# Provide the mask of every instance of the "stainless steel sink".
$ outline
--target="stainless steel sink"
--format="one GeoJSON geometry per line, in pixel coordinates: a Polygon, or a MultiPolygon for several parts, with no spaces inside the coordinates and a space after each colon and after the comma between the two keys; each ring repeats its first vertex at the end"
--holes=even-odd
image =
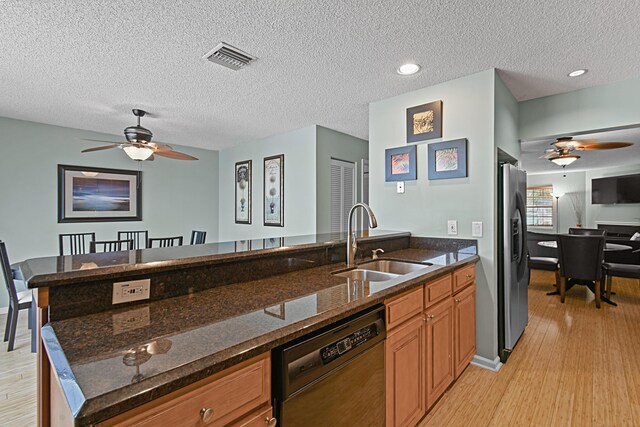
{"type": "Polygon", "coordinates": [[[403,261],[383,259],[379,259],[358,265],[358,269],[369,270],[375,272],[389,273],[397,275],[402,275],[426,268],[432,264],[426,264],[403,261]]]}
{"type": "Polygon", "coordinates": [[[395,274],[384,272],[375,271],[364,269],[357,268],[355,269],[332,273],[335,276],[347,278],[352,280],[374,282],[381,282],[389,280],[399,276],[395,274]]]}

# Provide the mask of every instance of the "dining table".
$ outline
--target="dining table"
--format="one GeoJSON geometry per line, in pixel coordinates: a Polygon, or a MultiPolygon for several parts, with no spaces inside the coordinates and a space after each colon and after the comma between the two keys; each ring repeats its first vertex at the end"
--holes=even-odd
{"type": "MultiPolygon", "coordinates": [[[[608,252],[617,251],[621,251],[630,250],[634,249],[631,246],[613,243],[605,243],[604,251],[608,252]]],[[[540,246],[557,249],[557,240],[551,240],[549,241],[539,241],[538,244],[540,246]]],[[[578,281],[568,278],[565,291],[569,291],[578,281]]],[[[601,301],[614,306],[618,305],[606,296],[602,293],[601,297],[601,301]]],[[[579,282],[580,284],[585,284],[595,295],[595,291],[593,283],[585,283],[579,282]]],[[[558,295],[561,293],[557,290],[546,294],[549,295],[558,295]]],[[[615,295],[614,291],[609,293],[612,295],[615,295]]],[[[604,279],[601,284],[604,285],[604,279]]]]}

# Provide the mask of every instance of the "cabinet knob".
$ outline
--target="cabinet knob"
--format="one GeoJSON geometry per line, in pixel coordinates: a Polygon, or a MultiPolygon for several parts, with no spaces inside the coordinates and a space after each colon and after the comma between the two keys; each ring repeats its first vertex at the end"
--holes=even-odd
{"type": "Polygon", "coordinates": [[[211,408],[202,408],[200,411],[200,416],[202,421],[206,423],[210,422],[213,418],[214,414],[214,410],[211,408]]]}
{"type": "Polygon", "coordinates": [[[472,276],[473,275],[467,274],[466,277],[468,279],[470,279],[472,276]]]}
{"type": "Polygon", "coordinates": [[[277,419],[274,417],[270,417],[272,418],[267,417],[266,419],[265,417],[265,424],[269,427],[275,427],[277,424],[277,419]]]}
{"type": "Polygon", "coordinates": [[[455,301],[456,303],[460,303],[462,301],[460,299],[456,298],[455,301]]]}

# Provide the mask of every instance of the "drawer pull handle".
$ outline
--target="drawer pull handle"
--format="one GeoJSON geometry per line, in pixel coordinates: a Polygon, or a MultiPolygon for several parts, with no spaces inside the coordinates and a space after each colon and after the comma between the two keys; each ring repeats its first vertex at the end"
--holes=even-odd
{"type": "Polygon", "coordinates": [[[265,420],[265,424],[269,427],[275,427],[277,424],[277,419],[274,417],[270,417],[272,418],[267,417],[265,420]]]}
{"type": "Polygon", "coordinates": [[[214,410],[211,408],[202,408],[200,411],[200,416],[202,421],[206,423],[210,422],[213,418],[214,414],[214,410]]]}
{"type": "Polygon", "coordinates": [[[473,275],[467,274],[466,277],[468,279],[470,279],[472,276],[473,275]]]}

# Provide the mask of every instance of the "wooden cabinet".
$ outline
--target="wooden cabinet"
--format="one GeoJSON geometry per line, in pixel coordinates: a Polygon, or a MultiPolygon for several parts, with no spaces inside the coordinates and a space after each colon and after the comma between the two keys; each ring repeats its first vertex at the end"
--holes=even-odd
{"type": "Polygon", "coordinates": [[[455,378],[457,378],[471,361],[475,355],[476,349],[475,298],[475,284],[473,284],[458,294],[454,296],[454,366],[455,378]]]}
{"type": "Polygon", "coordinates": [[[262,426],[269,425],[272,412],[270,405],[271,385],[270,359],[268,353],[249,360],[203,380],[102,423],[101,426],[146,426],[169,425],[173,427],[186,426],[262,426]]]}
{"type": "Polygon", "coordinates": [[[446,300],[430,308],[425,311],[426,319],[425,338],[426,336],[426,359],[427,371],[426,400],[427,408],[430,408],[445,391],[453,381],[454,377],[453,351],[454,349],[454,327],[453,302],[451,298],[447,298],[446,300]]]}
{"type": "Polygon", "coordinates": [[[385,302],[386,308],[388,333],[385,348],[386,404],[386,426],[415,426],[472,360],[475,354],[475,265],[468,265],[435,279],[416,289],[407,292],[385,302]]]}
{"type": "Polygon", "coordinates": [[[419,315],[408,321],[388,334],[385,344],[386,409],[386,427],[413,426],[425,415],[425,382],[424,322],[423,317],[419,315]]]}

